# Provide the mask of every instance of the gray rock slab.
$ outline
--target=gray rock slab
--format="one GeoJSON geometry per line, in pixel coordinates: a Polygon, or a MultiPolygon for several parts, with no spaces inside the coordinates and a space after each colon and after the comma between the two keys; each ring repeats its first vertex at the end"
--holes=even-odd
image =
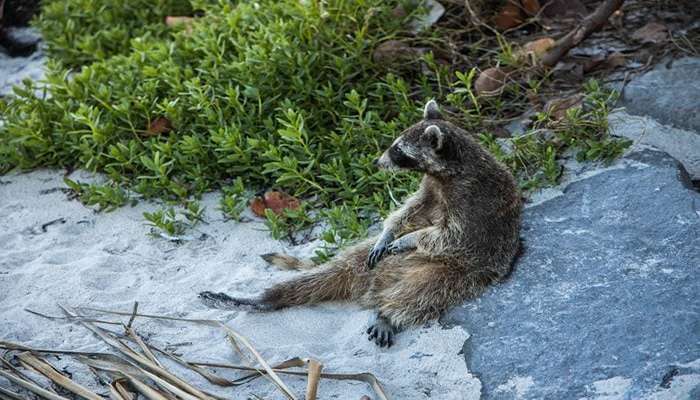
{"type": "Polygon", "coordinates": [[[664,151],[680,161],[688,172],[693,180],[700,180],[700,134],[666,125],[662,125],[654,119],[647,116],[634,116],[624,112],[616,112],[609,115],[610,134],[633,140],[634,144],[633,148],[642,148],[646,146],[651,146],[664,151]]]}
{"type": "Polygon", "coordinates": [[[481,380],[483,399],[663,399],[699,399],[700,393],[700,194],[691,188],[687,175],[675,160],[665,153],[647,150],[630,154],[616,165],[568,184],[560,196],[526,208],[522,233],[525,251],[509,278],[446,316],[442,323],[463,325],[471,335],[463,350],[469,370],[481,380]]]}
{"type": "Polygon", "coordinates": [[[700,58],[693,58],[689,57],[673,61],[670,67],[666,63],[660,64],[650,71],[638,77],[633,78],[627,85],[620,100],[621,105],[625,106],[629,113],[636,115],[650,115],[663,124],[670,124],[676,127],[700,132],[700,58]]]}

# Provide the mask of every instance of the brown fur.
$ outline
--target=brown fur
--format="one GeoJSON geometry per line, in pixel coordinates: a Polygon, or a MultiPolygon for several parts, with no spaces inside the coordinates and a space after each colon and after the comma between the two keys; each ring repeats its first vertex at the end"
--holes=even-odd
{"type": "Polygon", "coordinates": [[[507,275],[518,249],[521,201],[512,175],[486,151],[466,132],[440,117],[434,103],[426,105],[425,119],[406,130],[392,147],[402,147],[403,153],[396,155],[396,149],[387,151],[378,162],[386,167],[401,167],[423,172],[424,176],[418,191],[386,219],[382,235],[362,242],[344,251],[327,263],[290,281],[276,285],[265,291],[259,299],[259,304],[271,309],[330,301],[353,301],[378,311],[378,316],[395,330],[434,319],[449,308],[477,295],[489,284],[507,275]],[[373,269],[368,268],[368,256],[382,239],[387,237],[399,239],[406,237],[409,248],[380,258],[373,269]]]}

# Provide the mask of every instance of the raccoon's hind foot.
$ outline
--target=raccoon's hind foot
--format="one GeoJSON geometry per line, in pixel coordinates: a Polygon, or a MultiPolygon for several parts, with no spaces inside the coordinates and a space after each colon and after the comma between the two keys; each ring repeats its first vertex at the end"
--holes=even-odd
{"type": "Polygon", "coordinates": [[[272,310],[272,306],[256,299],[235,298],[221,292],[217,293],[209,291],[199,292],[198,296],[203,302],[203,303],[212,308],[225,309],[232,309],[252,311],[267,311],[272,310]]]}
{"type": "Polygon", "coordinates": [[[378,314],[372,325],[368,328],[366,332],[368,335],[368,340],[373,340],[379,347],[391,347],[394,343],[394,339],[395,335],[399,330],[391,324],[388,319],[378,314]]]}

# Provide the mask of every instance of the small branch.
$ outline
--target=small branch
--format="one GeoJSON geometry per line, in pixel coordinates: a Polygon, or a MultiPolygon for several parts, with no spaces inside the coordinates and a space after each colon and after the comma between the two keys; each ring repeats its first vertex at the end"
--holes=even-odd
{"type": "Polygon", "coordinates": [[[624,0],[605,0],[598,6],[594,12],[589,15],[573,30],[558,40],[555,44],[548,52],[543,55],[541,62],[543,66],[549,67],[553,67],[561,58],[567,54],[570,49],[576,46],[590,35],[604,26],[610,16],[623,5],[624,0]]]}

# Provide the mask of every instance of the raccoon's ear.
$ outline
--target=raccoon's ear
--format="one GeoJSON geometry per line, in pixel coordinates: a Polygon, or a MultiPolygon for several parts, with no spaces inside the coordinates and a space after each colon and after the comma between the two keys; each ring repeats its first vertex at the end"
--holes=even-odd
{"type": "Polygon", "coordinates": [[[442,117],[438,104],[435,100],[430,100],[425,104],[424,108],[424,112],[423,114],[424,120],[441,119],[442,117]]]}
{"type": "Polygon", "coordinates": [[[443,146],[444,142],[444,134],[441,130],[437,125],[431,125],[426,128],[424,133],[425,137],[428,141],[433,149],[437,151],[441,150],[443,146]]]}

